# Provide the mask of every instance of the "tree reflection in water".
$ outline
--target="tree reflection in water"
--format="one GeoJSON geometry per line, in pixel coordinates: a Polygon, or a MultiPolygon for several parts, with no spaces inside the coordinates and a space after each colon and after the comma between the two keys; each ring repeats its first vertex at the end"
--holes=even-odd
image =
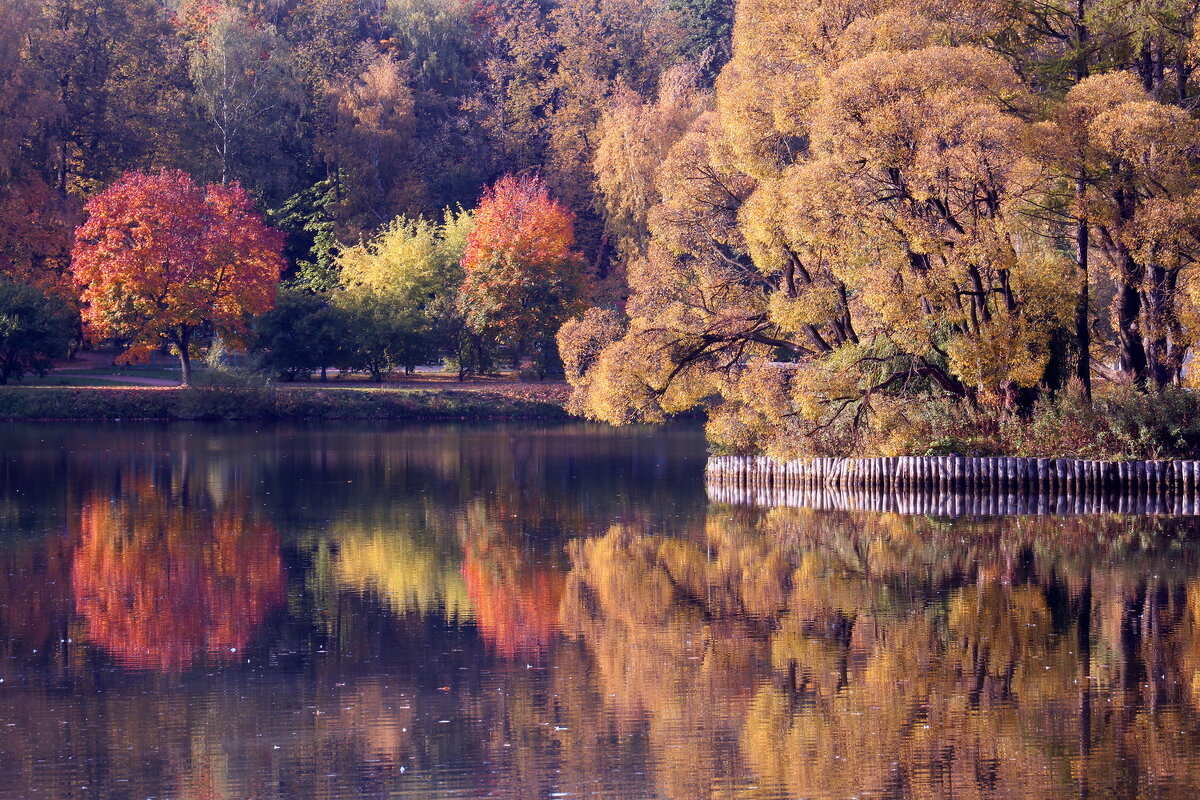
{"type": "Polygon", "coordinates": [[[703,505],[702,484],[676,472],[653,436],[624,444],[593,428],[576,437],[557,429],[517,447],[510,432],[446,431],[240,434],[133,429],[146,444],[75,449],[65,461],[33,442],[0,491],[0,525],[23,532],[0,540],[0,798],[34,796],[284,798],[584,797],[762,800],[797,797],[941,798],[1196,797],[1200,792],[1200,539],[1187,521],[1162,518],[1026,517],[966,519],[703,505]]]}
{"type": "Polygon", "coordinates": [[[464,556],[462,572],[480,632],[493,651],[504,658],[520,658],[541,661],[558,627],[558,608],[564,580],[563,570],[536,548],[525,544],[522,529],[531,519],[530,515],[518,513],[504,504],[489,509],[488,504],[476,503],[469,506],[461,521],[464,556]]]}
{"type": "Polygon", "coordinates": [[[753,777],[764,796],[835,797],[1012,797],[1115,796],[1149,780],[1164,797],[1191,797],[1200,787],[1200,725],[1195,688],[1200,668],[1195,547],[1185,523],[1153,520],[1023,518],[945,523],[919,517],[778,510],[758,512],[715,507],[703,543],[671,540],[615,528],[603,537],[574,545],[563,624],[585,642],[599,664],[607,695],[625,714],[647,714],[659,793],[672,798],[712,796],[731,779],[753,777]],[[736,752],[723,754],[720,745],[733,741],[736,752]]]}
{"type": "Polygon", "coordinates": [[[78,517],[78,540],[72,572],[76,612],[82,618],[86,637],[128,668],[178,671],[191,665],[200,656],[212,661],[236,661],[269,612],[283,600],[283,578],[278,534],[268,522],[251,512],[248,501],[235,493],[218,496],[193,484],[136,473],[122,476],[120,494],[108,495],[95,490],[81,499],[78,517]]]}

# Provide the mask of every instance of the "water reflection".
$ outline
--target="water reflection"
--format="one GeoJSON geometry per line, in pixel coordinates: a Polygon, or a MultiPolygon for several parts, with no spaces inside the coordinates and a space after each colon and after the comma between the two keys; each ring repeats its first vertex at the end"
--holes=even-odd
{"type": "Polygon", "coordinates": [[[942,518],[882,513],[738,507],[703,502],[703,444],[695,431],[615,432],[592,428],[266,430],[134,427],[55,436],[53,428],[20,429],[27,441],[6,441],[0,555],[0,797],[480,797],[843,798],[1196,796],[1200,783],[1200,541],[1188,520],[1105,517],[942,518]]]}
{"type": "Polygon", "coordinates": [[[114,472],[112,493],[90,490],[80,499],[72,576],[73,596],[84,637],[128,668],[173,671],[191,666],[199,656],[222,662],[237,660],[270,611],[282,601],[283,578],[278,535],[272,525],[250,510],[250,503],[239,488],[214,488],[211,482],[190,481],[187,476],[156,476],[136,470],[114,472]]]}

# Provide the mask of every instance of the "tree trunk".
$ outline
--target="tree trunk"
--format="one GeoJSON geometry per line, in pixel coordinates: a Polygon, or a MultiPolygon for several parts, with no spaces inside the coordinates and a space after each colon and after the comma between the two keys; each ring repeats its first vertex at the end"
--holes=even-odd
{"type": "Polygon", "coordinates": [[[1174,381],[1178,372],[1173,357],[1177,342],[1172,334],[1175,327],[1172,323],[1172,283],[1169,271],[1157,265],[1152,265],[1147,269],[1148,285],[1143,304],[1143,321],[1142,329],[1147,359],[1148,374],[1157,388],[1163,388],[1174,381]]]}
{"type": "Polygon", "coordinates": [[[192,374],[189,348],[190,342],[190,330],[186,327],[182,327],[173,337],[174,341],[179,353],[181,368],[181,386],[190,388],[192,380],[192,374]]]}
{"type": "MultiPolygon", "coordinates": [[[[1081,273],[1076,309],[1076,337],[1078,352],[1078,362],[1076,366],[1076,374],[1082,385],[1085,397],[1090,402],[1092,395],[1090,368],[1089,261],[1090,229],[1088,221],[1082,218],[1084,197],[1086,190],[1086,171],[1082,166],[1076,177],[1075,199],[1081,218],[1077,221],[1076,234],[1077,263],[1081,273]]],[[[1075,22],[1077,44],[1075,75],[1077,84],[1089,76],[1087,52],[1089,33],[1086,23],[1086,0],[1077,0],[1075,22]]]]}
{"type": "MultiPolygon", "coordinates": [[[[1092,387],[1090,373],[1090,324],[1089,299],[1089,223],[1081,218],[1077,223],[1076,236],[1077,260],[1080,272],[1078,292],[1076,303],[1076,336],[1078,352],[1078,362],[1076,368],[1076,374],[1082,385],[1085,397],[1090,401],[1092,396],[1092,387]]],[[[1076,201],[1082,201],[1086,186],[1084,176],[1081,172],[1076,181],[1076,201]]]]}
{"type": "Polygon", "coordinates": [[[1115,306],[1120,369],[1133,377],[1135,384],[1145,387],[1147,379],[1147,359],[1141,330],[1142,303],[1138,287],[1141,283],[1140,269],[1129,255],[1125,253],[1114,299],[1115,306]]]}

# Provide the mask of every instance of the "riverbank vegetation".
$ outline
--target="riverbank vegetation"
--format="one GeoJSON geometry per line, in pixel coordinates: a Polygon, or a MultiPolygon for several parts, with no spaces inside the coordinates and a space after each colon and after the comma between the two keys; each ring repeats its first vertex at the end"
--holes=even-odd
{"type": "Polygon", "coordinates": [[[706,408],[716,449],[777,455],[1027,451],[1114,456],[1193,452],[1200,438],[1187,385],[1200,314],[1200,187],[1196,7],[1175,3],[823,0],[788,5],[766,0],[555,0],[551,2],[144,0],[17,0],[0,10],[0,206],[0,274],[43,299],[0,291],[1,381],[44,369],[49,359],[88,342],[114,341],[133,359],[159,346],[178,354],[185,384],[193,357],[246,348],[260,374],[288,381],[357,371],[374,379],[438,363],[464,376],[510,366],[537,378],[566,370],[574,413],[609,422],[655,421],[687,409],[706,408]]]}
{"type": "Polygon", "coordinates": [[[257,385],[201,385],[177,388],[132,386],[0,387],[0,420],[373,420],[396,421],[474,420],[550,420],[567,418],[559,391],[552,388],[524,391],[522,387],[418,388],[283,387],[264,383],[257,385]]]}
{"type": "Polygon", "coordinates": [[[794,455],[903,454],[945,451],[1115,455],[1196,452],[1196,405],[1184,386],[1196,328],[1198,231],[1195,200],[1200,186],[1193,70],[1195,8],[1171,5],[1171,12],[1105,4],[814,2],[791,6],[748,0],[738,4],[732,54],[703,112],[682,92],[614,111],[606,120],[643,149],[666,153],[651,178],[625,168],[621,179],[642,189],[642,236],[628,238],[630,298],[623,321],[596,311],[560,334],[579,412],[610,421],[653,418],[714,398],[709,435],[724,451],[794,455]]]}

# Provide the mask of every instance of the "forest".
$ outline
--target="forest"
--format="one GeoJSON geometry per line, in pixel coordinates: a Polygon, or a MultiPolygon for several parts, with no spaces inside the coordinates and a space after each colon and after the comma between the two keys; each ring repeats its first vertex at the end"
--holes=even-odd
{"type": "Polygon", "coordinates": [[[117,342],[132,360],[165,346],[179,355],[186,384],[192,357],[248,347],[263,372],[288,380],[350,370],[375,378],[440,362],[468,375],[514,366],[539,377],[566,372],[572,412],[612,423],[653,421],[703,406],[711,439],[720,451],[795,454],[999,452],[1021,443],[1095,454],[1180,451],[1200,445],[1200,405],[1189,392],[1191,349],[1200,327],[1200,170],[1195,0],[810,0],[503,0],[5,0],[0,15],[0,380],[44,369],[48,359],[88,343],[117,342]]]}

